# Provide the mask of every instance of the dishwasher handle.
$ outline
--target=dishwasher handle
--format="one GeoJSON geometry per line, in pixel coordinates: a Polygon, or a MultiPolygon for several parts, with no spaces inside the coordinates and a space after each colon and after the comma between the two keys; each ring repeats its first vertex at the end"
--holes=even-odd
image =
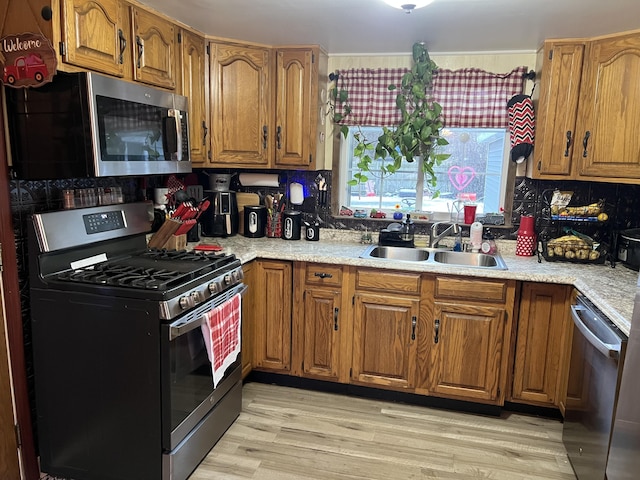
{"type": "Polygon", "coordinates": [[[589,329],[585,324],[581,316],[581,312],[589,311],[589,309],[581,305],[572,305],[571,310],[573,321],[575,325],[589,343],[601,353],[605,356],[617,360],[620,358],[620,345],[607,343],[600,338],[589,329]]]}

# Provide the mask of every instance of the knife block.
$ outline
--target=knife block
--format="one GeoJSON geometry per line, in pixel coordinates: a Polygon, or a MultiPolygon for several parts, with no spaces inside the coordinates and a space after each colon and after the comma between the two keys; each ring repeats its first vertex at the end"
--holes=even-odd
{"type": "Polygon", "coordinates": [[[178,235],[172,235],[167,241],[162,248],[169,250],[185,250],[187,243],[187,234],[182,234],[178,235]]]}

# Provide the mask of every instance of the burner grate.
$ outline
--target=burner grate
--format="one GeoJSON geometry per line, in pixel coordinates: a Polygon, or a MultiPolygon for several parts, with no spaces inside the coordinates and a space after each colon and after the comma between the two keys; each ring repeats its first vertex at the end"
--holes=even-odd
{"type": "Polygon", "coordinates": [[[137,255],[123,259],[105,262],[79,269],[62,272],[57,275],[58,280],[73,282],[115,286],[138,289],[162,291],[185,284],[193,280],[221,269],[236,259],[234,255],[207,254],[206,252],[184,252],[161,250],[148,250],[137,255]]]}

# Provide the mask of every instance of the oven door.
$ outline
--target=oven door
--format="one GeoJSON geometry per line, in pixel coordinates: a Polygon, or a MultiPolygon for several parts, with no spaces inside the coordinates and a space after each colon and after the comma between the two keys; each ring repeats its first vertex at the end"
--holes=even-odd
{"type": "Polygon", "coordinates": [[[230,299],[236,294],[243,294],[247,287],[243,284],[239,284],[186,313],[171,323],[163,325],[161,334],[162,392],[162,446],[164,451],[173,451],[241,378],[241,361],[240,357],[230,366],[216,388],[213,384],[211,364],[209,360],[201,328],[205,314],[230,299]]]}
{"type": "Polygon", "coordinates": [[[617,398],[620,374],[626,348],[626,337],[605,317],[593,307],[579,299],[577,304],[571,307],[574,326],[563,433],[563,442],[578,480],[600,480],[604,478],[614,413],[617,398]]]}

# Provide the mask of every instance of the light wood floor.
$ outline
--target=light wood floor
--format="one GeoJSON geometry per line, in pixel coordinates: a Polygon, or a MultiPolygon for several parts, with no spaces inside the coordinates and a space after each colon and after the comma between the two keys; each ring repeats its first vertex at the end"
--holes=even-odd
{"type": "Polygon", "coordinates": [[[290,388],[249,382],[243,389],[243,409],[240,416],[192,475],[189,480],[228,479],[325,479],[438,479],[547,480],[576,480],[561,441],[562,424],[558,421],[507,412],[500,418],[290,388]]]}

